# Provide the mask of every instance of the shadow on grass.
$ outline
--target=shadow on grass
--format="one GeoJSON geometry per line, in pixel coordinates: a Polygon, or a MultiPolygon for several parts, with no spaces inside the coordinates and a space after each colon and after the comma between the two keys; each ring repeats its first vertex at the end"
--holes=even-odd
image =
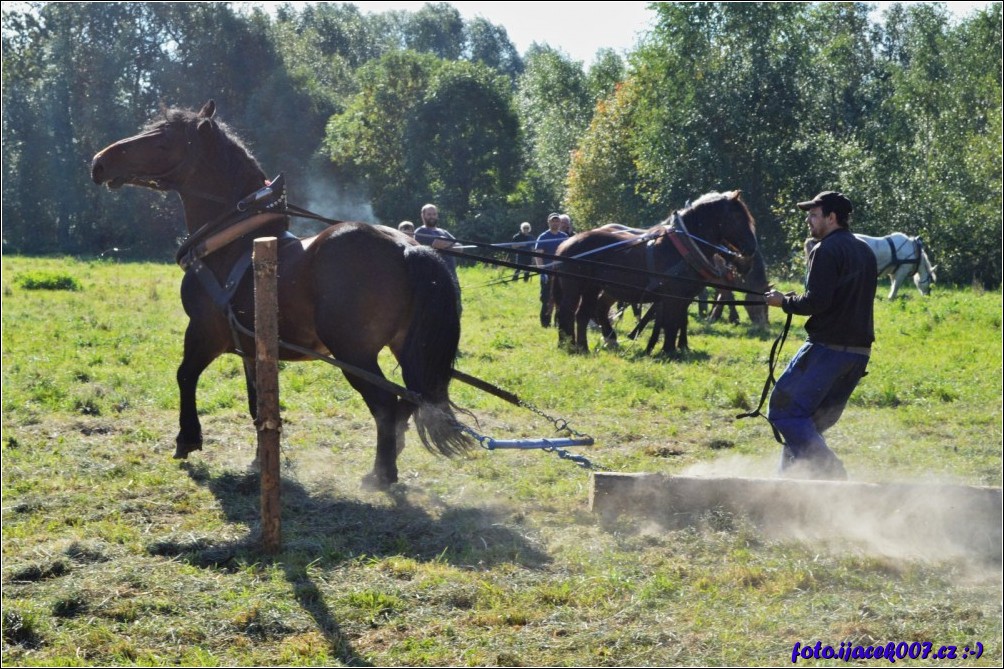
{"type": "Polygon", "coordinates": [[[308,491],[299,481],[282,478],[282,516],[283,552],[272,558],[261,553],[259,485],[259,474],[228,471],[214,473],[204,464],[186,463],[180,465],[193,481],[206,488],[217,498],[228,521],[249,526],[248,537],[230,542],[214,542],[209,537],[159,541],[147,547],[150,554],[174,557],[198,567],[233,572],[261,560],[281,566],[301,607],[312,617],[330,645],[333,654],[350,666],[368,666],[366,660],[357,655],[325,600],[323,592],[311,578],[307,566],[325,570],[355,558],[402,556],[423,562],[440,562],[461,566],[490,566],[507,562],[537,569],[551,561],[547,554],[534,547],[526,537],[503,526],[505,512],[485,507],[446,508],[437,518],[409,500],[409,491],[404,487],[391,489],[382,504],[338,497],[328,492],[308,491]]]}

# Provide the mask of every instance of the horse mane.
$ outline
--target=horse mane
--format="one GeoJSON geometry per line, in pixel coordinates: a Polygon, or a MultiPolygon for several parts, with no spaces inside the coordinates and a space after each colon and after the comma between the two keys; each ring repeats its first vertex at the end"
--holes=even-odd
{"type": "MultiPolygon", "coordinates": [[[[222,164],[227,166],[228,170],[233,174],[241,165],[259,184],[266,178],[265,173],[257,160],[251,153],[244,141],[235,130],[214,116],[209,121],[217,131],[217,138],[222,140],[219,144],[225,153],[222,164]]],[[[206,120],[195,111],[176,107],[162,109],[161,115],[151,121],[143,128],[144,132],[152,130],[165,125],[182,128],[197,127],[200,121],[206,120]]]]}
{"type": "Polygon", "coordinates": [[[691,202],[683,209],[679,212],[682,217],[690,212],[706,207],[724,204],[728,205],[734,203],[739,205],[745,217],[747,223],[751,231],[755,232],[755,220],[752,215],[741,196],[741,191],[736,190],[723,193],[716,191],[711,191],[700,196],[695,200],[691,202]]]}

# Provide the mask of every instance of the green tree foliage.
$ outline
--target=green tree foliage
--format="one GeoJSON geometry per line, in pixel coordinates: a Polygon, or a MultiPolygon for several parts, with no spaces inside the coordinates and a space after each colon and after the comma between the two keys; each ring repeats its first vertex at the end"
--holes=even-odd
{"type": "Polygon", "coordinates": [[[391,222],[417,217],[421,205],[432,200],[439,206],[443,219],[457,223],[469,220],[490,205],[497,206],[512,189],[518,171],[518,121],[512,108],[508,84],[482,66],[441,60],[430,55],[407,51],[393,52],[359,70],[360,91],[343,113],[332,118],[328,128],[325,146],[342,179],[365,184],[372,199],[374,212],[379,219],[391,222]]]}
{"type": "Polygon", "coordinates": [[[509,39],[508,34],[503,26],[493,24],[480,16],[465,24],[466,47],[464,57],[468,60],[486,65],[490,68],[506,75],[514,82],[524,69],[523,61],[518,51],[509,39]]]}
{"type": "Polygon", "coordinates": [[[526,191],[536,207],[540,219],[564,201],[565,183],[572,153],[581,135],[587,127],[592,113],[593,101],[581,63],[573,62],[556,50],[545,46],[534,45],[527,53],[525,70],[519,79],[516,100],[523,133],[526,161],[526,191]]]}
{"type": "Polygon", "coordinates": [[[588,228],[610,223],[619,223],[635,227],[649,227],[667,214],[650,205],[639,192],[638,172],[631,146],[632,115],[637,108],[636,90],[632,79],[617,87],[611,96],[598,104],[590,125],[573,156],[568,178],[569,214],[583,227],[588,228]]]}
{"type": "Polygon", "coordinates": [[[872,136],[883,168],[879,177],[885,188],[885,197],[878,201],[877,216],[901,229],[924,236],[939,267],[939,278],[963,284],[975,280],[998,286],[1001,280],[1001,3],[996,3],[953,29],[942,6],[921,4],[899,9],[887,18],[886,59],[883,63],[890,79],[890,94],[883,102],[889,135],[876,127],[872,136]]]}
{"type": "Polygon", "coordinates": [[[594,61],[588,70],[586,82],[589,91],[594,101],[601,101],[613,93],[617,84],[624,80],[626,73],[626,66],[624,60],[613,49],[605,48],[598,51],[594,61]]]}
{"type": "Polygon", "coordinates": [[[477,234],[476,216],[490,209],[499,207],[515,184],[519,166],[519,123],[512,105],[508,82],[484,67],[463,63],[445,63],[437,72],[407,129],[405,145],[410,171],[418,175],[434,201],[446,212],[454,214],[461,226],[477,234]]]}
{"type": "Polygon", "coordinates": [[[798,154],[793,150],[799,127],[801,74],[804,70],[806,39],[797,33],[803,5],[774,3],[715,4],[696,7],[676,4],[658,4],[659,25],[650,43],[637,54],[638,103],[643,109],[634,139],[641,179],[651,202],[667,209],[676,208],[707,191],[741,189],[758,222],[762,243],[769,253],[780,251],[773,242],[781,238],[776,210],[787,199],[784,194],[787,176],[798,171],[798,154]]]}
{"type": "Polygon", "coordinates": [[[631,95],[601,109],[600,116],[583,137],[569,177],[569,208],[603,218],[623,210],[626,195],[643,197],[649,204],[668,209],[711,189],[741,188],[758,222],[762,245],[771,264],[783,266],[798,256],[805,228],[792,203],[826,188],[843,190],[858,203],[854,224],[858,231],[879,235],[897,230],[924,236],[943,281],[1001,284],[1001,3],[997,3],[954,26],[940,4],[892,5],[881,24],[872,23],[869,6],[861,3],[667,3],[656,5],[657,27],[631,59],[631,95]]]}
{"type": "Polygon", "coordinates": [[[462,55],[465,43],[464,22],[458,10],[448,3],[427,3],[423,8],[410,15],[405,26],[404,39],[406,48],[418,52],[429,53],[446,60],[458,60],[462,55]]]}
{"type": "MultiPolygon", "coordinates": [[[[321,198],[306,186],[313,181],[324,194],[351,187],[369,191],[375,213],[365,216],[390,222],[415,217],[423,201],[439,203],[446,223],[470,236],[508,238],[519,220],[541,222],[547,212],[566,207],[581,227],[610,220],[645,226],[707,190],[741,188],[758,221],[762,244],[774,272],[796,258],[806,228],[793,203],[826,188],[841,189],[856,202],[854,229],[878,235],[897,230],[923,236],[942,282],[1001,284],[1002,41],[1000,1],[956,23],[941,3],[892,4],[879,16],[865,3],[653,3],[654,29],[626,62],[611,50],[600,51],[589,71],[548,45],[535,45],[521,58],[502,26],[463,17],[448,3],[429,3],[417,10],[364,13],[350,3],[287,4],[268,12],[243,3],[6,3],[3,9],[3,247],[5,252],[97,254],[118,246],[133,256],[168,257],[182,231],[176,197],[128,188],[110,198],[88,182],[89,159],[108,142],[134,133],[163,105],[195,107],[214,97],[227,123],[239,129],[267,171],[288,173],[292,201],[311,205],[321,198]]],[[[357,216],[335,206],[321,213],[357,216]]]]}
{"type": "Polygon", "coordinates": [[[89,4],[59,3],[34,7],[28,12],[3,12],[4,56],[3,124],[4,139],[3,190],[4,250],[32,253],[71,252],[99,252],[116,245],[142,244],[144,239],[163,240],[164,206],[156,201],[140,222],[129,216],[130,197],[111,204],[100,197],[87,178],[87,160],[114,135],[125,136],[136,131],[142,119],[155,107],[155,95],[150,86],[151,65],[161,50],[159,37],[150,25],[147,6],[128,3],[89,4]]]}
{"type": "Polygon", "coordinates": [[[356,74],[360,91],[348,104],[344,112],[332,117],[327,126],[324,146],[340,178],[347,182],[364,184],[371,198],[375,215],[380,219],[390,222],[416,217],[418,209],[427,200],[420,176],[408,170],[408,156],[405,150],[408,126],[428,89],[434,73],[441,63],[435,56],[405,51],[391,52],[361,68],[356,74]]]}

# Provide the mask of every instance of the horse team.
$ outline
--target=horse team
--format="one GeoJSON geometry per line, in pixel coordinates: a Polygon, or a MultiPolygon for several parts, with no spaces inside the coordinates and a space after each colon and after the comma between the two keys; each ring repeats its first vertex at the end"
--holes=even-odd
{"type": "MultiPolygon", "coordinates": [[[[199,112],[171,109],[152,121],[137,135],[123,139],[98,152],[90,165],[93,182],[115,188],[127,184],[181,195],[189,236],[177,255],[184,274],[182,299],[189,321],[177,380],[181,402],[175,457],[184,459],[204,442],[195,399],[199,376],[214,359],[228,351],[244,358],[250,412],[256,411],[254,368],[245,352],[254,350],[252,285],[247,272],[253,240],[265,234],[279,237],[280,356],[291,361],[322,355],[337,358],[350,384],[361,394],[378,427],[375,466],[364,482],[382,490],[397,481],[396,455],[403,449],[405,427],[413,417],[422,443],[432,451],[448,455],[466,451],[473,443],[455,416],[448,393],[460,332],[460,303],[457,282],[435,252],[392,228],[343,222],[305,240],[290,235],[286,209],[247,209],[248,197],[268,189],[263,170],[236,136],[215,118],[216,104],[209,100],[199,112]],[[405,387],[398,390],[385,379],[376,358],[385,346],[398,358],[405,387]]],[[[616,340],[608,313],[613,302],[652,303],[651,318],[664,339],[664,353],[687,348],[688,305],[708,284],[718,289],[723,301],[732,290],[761,295],[768,289],[765,264],[758,250],[755,223],[739,191],[704,195],[646,231],[613,224],[573,235],[557,248],[554,285],[560,341],[577,351],[586,351],[588,323],[596,319],[609,343],[616,340]]],[[[894,277],[890,300],[911,271],[918,289],[926,295],[936,276],[920,241],[897,232],[886,238],[862,237],[877,255],[880,272],[894,277]]],[[[754,323],[766,323],[766,305],[754,298],[746,306],[754,323]]]]}

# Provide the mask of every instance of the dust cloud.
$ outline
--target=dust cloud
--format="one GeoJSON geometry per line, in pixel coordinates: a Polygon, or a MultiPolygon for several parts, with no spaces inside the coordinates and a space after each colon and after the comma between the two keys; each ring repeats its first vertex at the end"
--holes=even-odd
{"type": "Polygon", "coordinates": [[[974,560],[999,571],[1002,551],[1002,489],[933,481],[902,481],[887,483],[783,479],[776,476],[777,460],[734,456],[691,466],[680,476],[644,475],[611,475],[621,481],[602,482],[599,474],[594,480],[593,503],[595,512],[627,511],[652,517],[663,526],[674,527],[696,523],[710,512],[725,512],[749,519],[756,528],[773,539],[803,541],[831,552],[848,551],[872,555],[928,561],[956,559],[974,560]]]}

